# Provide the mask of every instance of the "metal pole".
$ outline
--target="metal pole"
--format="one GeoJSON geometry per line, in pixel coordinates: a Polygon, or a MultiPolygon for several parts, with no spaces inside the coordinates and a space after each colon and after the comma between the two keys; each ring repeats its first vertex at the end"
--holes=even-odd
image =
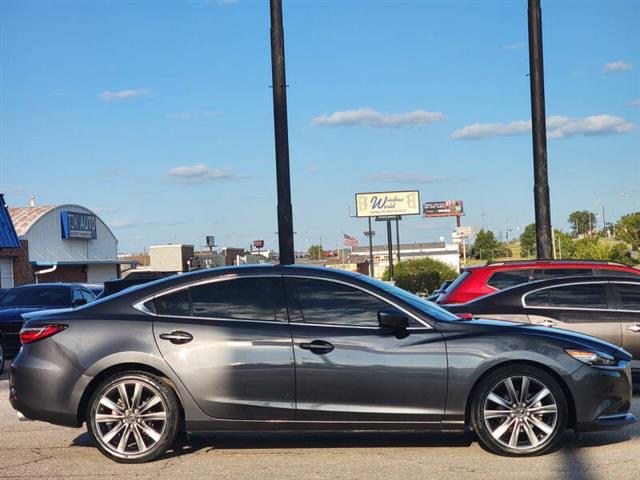
{"type": "Polygon", "coordinates": [[[280,254],[280,264],[294,264],[294,247],[289,158],[286,86],[283,25],[282,18],[282,0],[270,0],[271,26],[271,42],[272,82],[274,113],[274,123],[278,202],[277,206],[278,224],[278,234],[280,254]]]}
{"type": "Polygon", "coordinates": [[[397,258],[398,264],[401,260],[400,244],[399,227],[399,216],[397,216],[396,219],[396,233],[397,253],[397,258]]]}
{"type": "Polygon", "coordinates": [[[369,267],[371,277],[374,277],[374,268],[373,245],[373,237],[372,228],[371,217],[368,217],[369,245],[369,253],[370,269],[369,267]]]}
{"type": "Polygon", "coordinates": [[[528,0],[528,16],[529,50],[531,100],[534,170],[534,194],[537,246],[537,258],[542,259],[553,259],[553,254],[547,160],[546,129],[544,82],[542,35],[540,0],[528,0]]]}
{"type": "Polygon", "coordinates": [[[387,220],[387,231],[388,253],[388,261],[389,267],[390,280],[394,280],[393,261],[393,252],[392,237],[392,233],[391,220],[387,220]]]}

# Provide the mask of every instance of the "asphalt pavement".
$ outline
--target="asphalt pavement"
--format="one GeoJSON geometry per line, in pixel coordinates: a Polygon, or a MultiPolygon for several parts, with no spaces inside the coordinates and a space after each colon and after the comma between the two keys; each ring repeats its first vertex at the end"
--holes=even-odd
{"type": "MultiPolygon", "coordinates": [[[[188,479],[316,480],[349,479],[411,480],[440,479],[507,479],[640,480],[640,425],[636,424],[619,431],[584,434],[580,437],[568,432],[560,451],[541,457],[519,459],[499,457],[483,450],[476,441],[473,434],[457,435],[406,433],[269,433],[260,432],[197,434],[161,459],[152,463],[140,465],[123,465],[112,462],[93,448],[85,429],[69,429],[38,422],[19,422],[8,401],[8,380],[6,372],[0,379],[0,479],[99,479],[138,478],[183,480],[188,479]]],[[[631,409],[640,417],[640,395],[635,395],[631,409]]]]}

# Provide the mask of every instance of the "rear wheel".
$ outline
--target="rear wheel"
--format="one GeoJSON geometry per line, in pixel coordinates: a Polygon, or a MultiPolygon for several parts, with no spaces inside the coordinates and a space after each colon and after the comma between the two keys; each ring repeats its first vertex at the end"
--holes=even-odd
{"type": "Polygon", "coordinates": [[[109,458],[122,463],[141,463],[153,460],[167,451],[173,444],[177,434],[180,418],[178,401],[174,392],[160,377],[144,372],[125,372],[109,378],[96,389],[89,403],[87,419],[87,426],[90,435],[100,451],[109,458]]]}
{"type": "Polygon", "coordinates": [[[530,456],[544,454],[556,448],[561,440],[567,424],[567,403],[563,392],[557,381],[550,375],[541,369],[526,365],[511,365],[492,372],[483,379],[475,392],[471,415],[472,425],[482,445],[495,453],[508,456],[530,456]]]}

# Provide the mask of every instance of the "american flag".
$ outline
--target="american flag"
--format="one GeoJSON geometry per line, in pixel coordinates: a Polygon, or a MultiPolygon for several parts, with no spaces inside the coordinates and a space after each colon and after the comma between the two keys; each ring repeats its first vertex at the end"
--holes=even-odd
{"type": "Polygon", "coordinates": [[[350,246],[353,247],[357,247],[359,244],[358,240],[354,237],[346,234],[342,234],[344,235],[344,245],[350,246]]]}

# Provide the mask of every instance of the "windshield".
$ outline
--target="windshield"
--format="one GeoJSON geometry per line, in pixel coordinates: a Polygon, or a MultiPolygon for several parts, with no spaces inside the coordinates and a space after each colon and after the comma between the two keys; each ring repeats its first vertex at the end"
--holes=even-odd
{"type": "Polygon", "coordinates": [[[60,286],[44,286],[40,287],[16,288],[8,291],[0,300],[0,307],[22,307],[39,306],[66,307],[70,306],[70,297],[68,288],[60,286]]]}
{"type": "Polygon", "coordinates": [[[365,276],[363,276],[358,278],[360,278],[366,282],[376,286],[393,295],[399,297],[416,308],[422,311],[429,316],[437,320],[450,321],[457,321],[459,318],[443,308],[427,300],[405,290],[385,282],[365,276]]]}

